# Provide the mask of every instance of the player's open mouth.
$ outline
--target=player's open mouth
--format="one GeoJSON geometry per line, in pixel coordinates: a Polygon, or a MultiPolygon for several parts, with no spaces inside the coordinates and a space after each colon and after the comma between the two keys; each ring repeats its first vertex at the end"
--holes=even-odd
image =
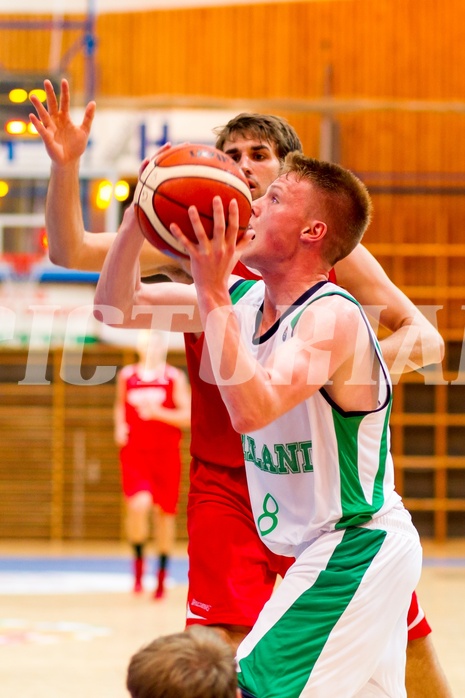
{"type": "Polygon", "coordinates": [[[251,238],[251,240],[255,239],[255,233],[253,227],[254,226],[250,223],[249,223],[246,229],[246,232],[248,232],[252,230],[254,234],[253,235],[251,238]]]}

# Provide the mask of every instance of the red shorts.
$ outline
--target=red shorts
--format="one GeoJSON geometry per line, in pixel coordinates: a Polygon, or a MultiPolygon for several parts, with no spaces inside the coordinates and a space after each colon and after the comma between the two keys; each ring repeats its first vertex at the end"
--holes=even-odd
{"type": "Polygon", "coordinates": [[[137,449],[127,445],[120,449],[120,456],[123,492],[126,497],[130,497],[142,491],[147,491],[151,493],[154,504],[158,504],[165,513],[176,514],[179,495],[181,471],[181,463],[178,451],[165,453],[158,451],[137,449]]]}
{"type": "Polygon", "coordinates": [[[273,590],[278,573],[282,576],[293,562],[293,558],[280,557],[270,552],[259,538],[252,515],[244,467],[223,467],[210,464],[206,465],[194,459],[191,464],[190,487],[187,512],[189,573],[187,624],[218,625],[222,624],[252,626],[273,590]]]}
{"type": "Polygon", "coordinates": [[[407,619],[408,627],[408,639],[409,641],[424,637],[431,633],[431,628],[420,605],[419,605],[416,593],[414,592],[412,597],[412,601],[409,610],[407,619]]]}

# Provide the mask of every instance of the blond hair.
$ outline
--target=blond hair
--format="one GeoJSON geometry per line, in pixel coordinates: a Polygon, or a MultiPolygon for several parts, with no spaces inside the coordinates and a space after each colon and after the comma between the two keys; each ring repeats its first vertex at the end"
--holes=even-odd
{"type": "Polygon", "coordinates": [[[318,191],[325,223],[328,230],[328,234],[323,241],[322,252],[326,260],[331,266],[349,254],[361,240],[371,220],[372,214],[372,202],[367,189],[361,180],[350,171],[337,164],[306,157],[301,152],[294,152],[286,155],[281,174],[294,174],[297,180],[304,179],[312,184],[318,191]]]}
{"type": "Polygon", "coordinates": [[[203,626],[193,626],[184,632],[159,637],[133,655],[129,663],[126,686],[132,698],[236,698],[237,675],[233,649],[213,630],[203,626]]]}

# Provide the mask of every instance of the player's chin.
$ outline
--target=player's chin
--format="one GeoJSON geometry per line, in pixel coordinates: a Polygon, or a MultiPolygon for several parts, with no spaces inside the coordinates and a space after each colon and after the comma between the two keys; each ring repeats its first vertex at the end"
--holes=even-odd
{"type": "Polygon", "coordinates": [[[254,256],[253,243],[253,238],[240,250],[240,259],[244,264],[248,264],[253,261],[254,256]]]}
{"type": "Polygon", "coordinates": [[[245,231],[243,239],[241,241],[242,246],[243,244],[244,249],[248,249],[248,248],[255,238],[255,231],[250,227],[245,231]]]}

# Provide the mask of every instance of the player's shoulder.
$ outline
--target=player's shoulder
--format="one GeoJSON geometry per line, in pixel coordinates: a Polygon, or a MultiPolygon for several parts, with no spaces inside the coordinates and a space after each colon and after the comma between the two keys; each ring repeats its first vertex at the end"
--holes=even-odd
{"type": "Polygon", "coordinates": [[[185,374],[184,373],[182,369],[175,366],[171,364],[166,364],[165,369],[165,374],[167,378],[170,378],[174,380],[181,378],[183,378],[185,374]]]}
{"type": "Polygon", "coordinates": [[[321,310],[334,309],[335,312],[340,312],[346,315],[354,316],[360,312],[360,307],[358,302],[351,294],[335,285],[330,284],[325,292],[315,298],[315,307],[321,310]]]}
{"type": "Polygon", "coordinates": [[[246,296],[248,300],[256,295],[263,295],[264,285],[262,280],[252,279],[244,279],[235,275],[232,275],[229,280],[229,291],[232,303],[235,304],[242,300],[246,296]]]}
{"type": "Polygon", "coordinates": [[[330,323],[334,324],[336,320],[339,327],[353,323],[361,317],[360,307],[355,298],[345,291],[333,284],[329,284],[310,300],[298,316],[313,317],[312,324],[315,317],[320,318],[319,324],[322,318],[325,323],[330,323]]]}
{"type": "Polygon", "coordinates": [[[126,379],[130,377],[135,373],[136,373],[136,368],[137,368],[135,364],[127,364],[120,369],[119,373],[119,377],[122,379],[126,379]]]}

